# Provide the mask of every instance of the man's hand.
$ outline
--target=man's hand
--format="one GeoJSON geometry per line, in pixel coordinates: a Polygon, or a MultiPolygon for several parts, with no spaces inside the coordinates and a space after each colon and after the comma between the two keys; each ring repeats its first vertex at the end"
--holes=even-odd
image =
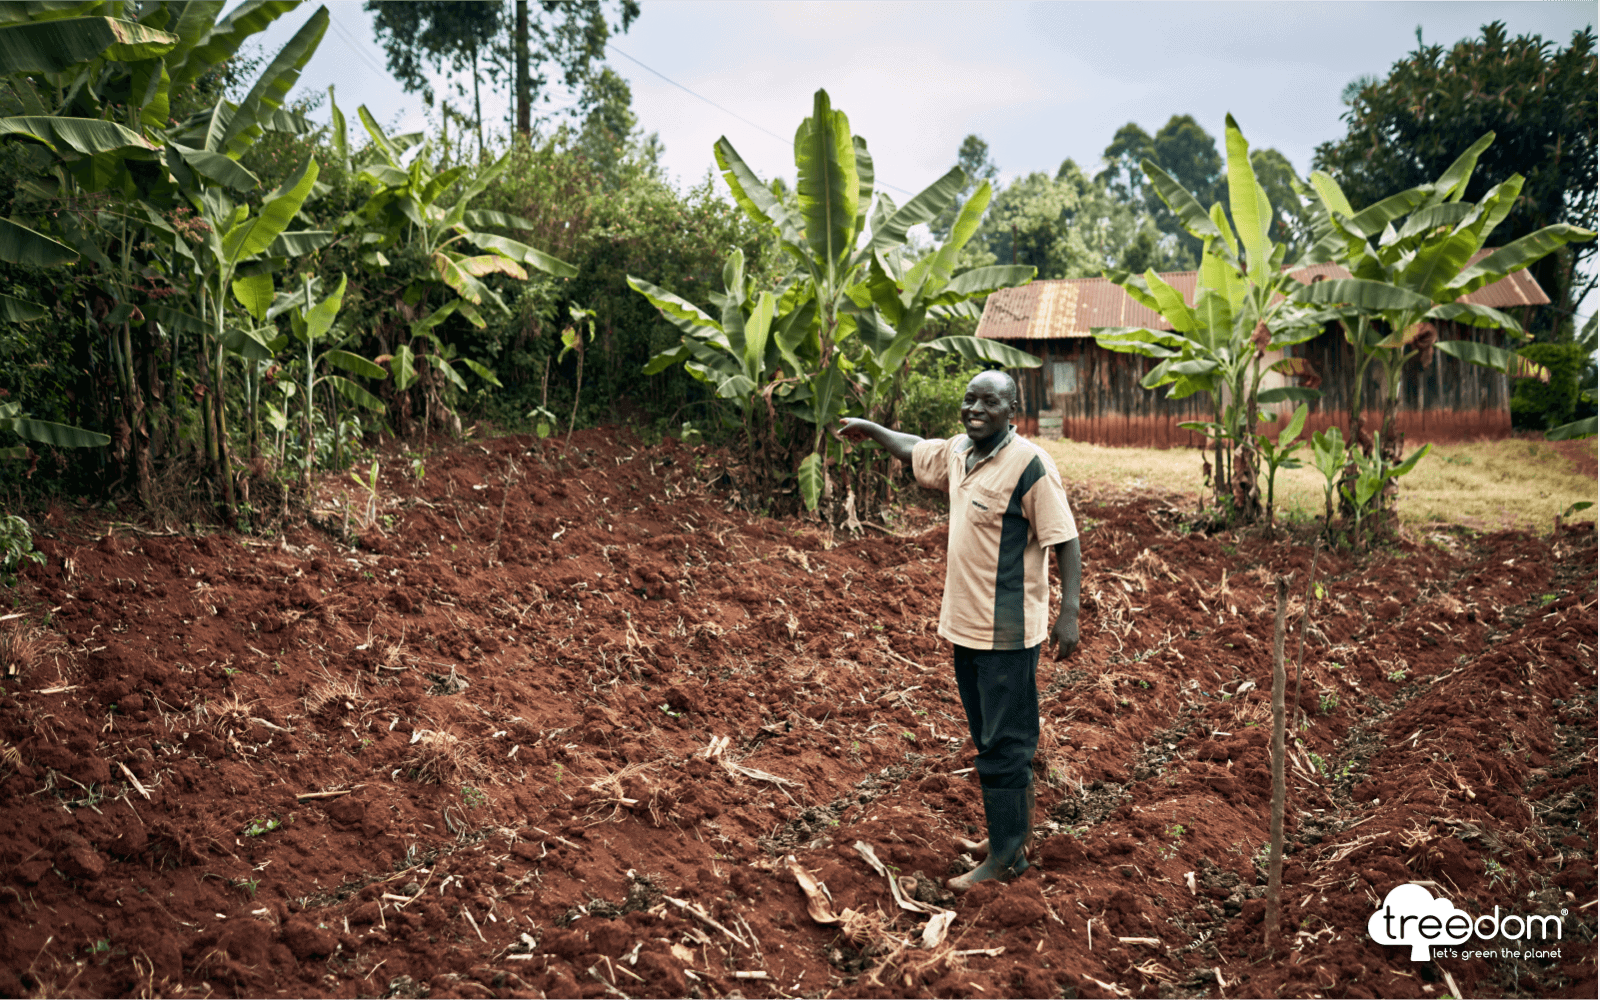
{"type": "Polygon", "coordinates": [[[840,418],[839,426],[834,429],[837,437],[853,441],[862,441],[871,438],[870,428],[877,426],[869,421],[858,418],[840,418]]]}
{"type": "Polygon", "coordinates": [[[912,461],[913,447],[923,439],[915,435],[894,431],[868,420],[857,418],[841,418],[834,430],[836,437],[852,441],[874,440],[893,457],[909,465],[912,461]]]}
{"type": "Polygon", "coordinates": [[[1076,614],[1063,613],[1058,617],[1052,632],[1052,639],[1057,645],[1057,660],[1065,659],[1073,654],[1079,644],[1080,634],[1076,614]]]}

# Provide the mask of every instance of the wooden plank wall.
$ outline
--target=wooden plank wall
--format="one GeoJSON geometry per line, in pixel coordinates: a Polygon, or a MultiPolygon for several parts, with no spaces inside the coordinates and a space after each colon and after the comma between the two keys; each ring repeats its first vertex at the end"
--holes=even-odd
{"type": "MultiPolygon", "coordinates": [[[[1138,384],[1155,363],[1153,359],[1101,350],[1090,337],[1016,343],[1045,361],[1041,368],[1014,372],[1022,389],[1023,415],[1017,423],[1024,434],[1038,435],[1041,411],[1051,437],[1058,419],[1061,437],[1093,444],[1156,447],[1200,447],[1202,438],[1177,426],[1180,422],[1211,418],[1207,399],[1202,393],[1182,400],[1167,399],[1164,390],[1149,391],[1138,384]],[[1052,364],[1058,361],[1078,362],[1078,392],[1051,397],[1052,364]]],[[[1435,352],[1433,363],[1425,370],[1408,364],[1396,426],[1411,442],[1444,442],[1503,436],[1510,433],[1508,378],[1435,352]]],[[[1337,424],[1348,434],[1346,387],[1354,370],[1354,353],[1337,327],[1292,351],[1309,359],[1322,376],[1322,399],[1312,404],[1306,434],[1337,424]]],[[[1499,344],[1498,333],[1446,323],[1440,339],[1467,339],[1499,344]]],[[[1363,400],[1377,405],[1382,400],[1382,379],[1376,369],[1368,369],[1363,400]]],[[[1375,408],[1364,407],[1368,428],[1376,425],[1379,415],[1375,408]]]]}

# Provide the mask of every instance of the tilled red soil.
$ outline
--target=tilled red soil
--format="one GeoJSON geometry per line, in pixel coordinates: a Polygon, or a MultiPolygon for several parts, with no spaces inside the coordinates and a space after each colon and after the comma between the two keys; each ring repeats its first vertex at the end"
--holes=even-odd
{"type": "Polygon", "coordinates": [[[17,665],[0,700],[1,993],[9,995],[646,996],[1443,996],[1449,975],[1466,995],[1595,996],[1595,531],[1420,537],[1361,561],[1321,554],[1292,759],[1282,938],[1274,953],[1263,946],[1273,579],[1292,572],[1291,662],[1312,552],[1281,537],[1185,534],[1168,497],[1080,492],[1073,500],[1085,538],[1083,646],[1072,660],[1040,664],[1044,725],[1035,867],[1016,881],[945,899],[952,836],[977,833],[983,816],[946,647],[936,635],[945,532],[928,510],[859,537],[733,510],[704,451],[580,432],[570,452],[520,437],[465,444],[430,458],[421,483],[388,460],[380,502],[356,549],[338,543],[340,484],[330,478],[319,497],[331,533],[307,527],[281,539],[161,536],[52,513],[39,538],[50,565],[27,573],[6,629],[17,665]],[[1409,961],[1409,949],[1373,943],[1366,922],[1391,887],[1420,880],[1467,911],[1561,914],[1560,958],[1409,961]],[[944,945],[920,948],[921,916],[901,908],[855,843],[867,844],[918,899],[956,911],[944,945]],[[787,860],[792,855],[851,918],[848,931],[814,922],[787,860]]]}

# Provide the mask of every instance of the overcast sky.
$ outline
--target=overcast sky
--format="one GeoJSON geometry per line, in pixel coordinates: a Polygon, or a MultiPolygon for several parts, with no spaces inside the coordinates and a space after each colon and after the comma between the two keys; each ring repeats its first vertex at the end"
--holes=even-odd
{"type": "MultiPolygon", "coordinates": [[[[1253,146],[1276,146],[1304,175],[1317,145],[1343,134],[1339,96],[1346,83],[1363,74],[1381,75],[1415,46],[1418,25],[1426,43],[1453,43],[1498,18],[1515,34],[1534,32],[1565,47],[1574,31],[1596,22],[1594,2],[1199,2],[983,3],[707,2],[644,0],[642,15],[627,34],[615,38],[610,64],[630,81],[641,126],[661,135],[667,171],[681,183],[697,182],[713,164],[712,144],[725,134],[760,175],[793,175],[791,139],[817,88],[825,87],[873,151],[879,182],[915,193],[948,169],[965,134],[986,138],[1004,179],[1037,170],[1054,172],[1066,156],[1091,169],[1119,126],[1132,120],[1153,133],[1173,114],[1192,113],[1220,141],[1225,113],[1232,111],[1253,146]],[[721,111],[662,77],[726,109],[721,111]]],[[[380,121],[420,127],[425,121],[421,98],[403,93],[388,73],[368,15],[355,0],[335,0],[332,26],[297,87],[298,94],[336,84],[342,109],[365,103],[380,121]]],[[[315,8],[308,4],[263,36],[274,51],[315,8]]],[[[485,93],[485,110],[503,119],[506,95],[485,93]]]]}
{"type": "MultiPolygon", "coordinates": [[[[1054,172],[1067,156],[1092,171],[1119,127],[1132,120],[1153,134],[1174,114],[1191,114],[1221,142],[1225,114],[1232,111],[1253,147],[1276,147],[1305,176],[1317,145],[1343,135],[1341,90],[1364,73],[1380,76],[1415,47],[1418,27],[1426,44],[1448,44],[1479,34],[1482,24],[1502,20],[1512,34],[1536,33],[1564,48],[1575,30],[1596,24],[1594,0],[1443,2],[1135,2],[731,2],[644,0],[642,15],[627,34],[615,38],[609,63],[630,82],[641,127],[658,134],[665,147],[664,167],[679,184],[694,184],[714,166],[713,143],[725,134],[761,177],[793,176],[792,138],[818,87],[825,87],[873,152],[877,179],[902,201],[947,171],[965,134],[982,135],[1005,181],[1033,171],[1054,172]]],[[[380,122],[410,130],[430,123],[420,97],[404,93],[388,73],[370,18],[356,0],[332,0],[332,25],[294,92],[300,96],[337,84],[338,101],[356,129],[355,106],[365,103],[380,122]]],[[[259,37],[274,53],[316,8],[308,3],[259,37]]],[[[485,90],[485,116],[504,130],[508,95],[485,90]]],[[[1598,292],[1579,308],[1592,313],[1598,292]]],[[[558,94],[549,107],[572,103],[558,94]]],[[[311,117],[327,121],[325,105],[311,117]]]]}

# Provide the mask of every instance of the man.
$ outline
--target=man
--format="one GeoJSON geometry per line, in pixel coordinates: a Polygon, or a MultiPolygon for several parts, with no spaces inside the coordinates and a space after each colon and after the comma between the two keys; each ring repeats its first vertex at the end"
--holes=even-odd
{"type": "Polygon", "coordinates": [[[1038,742],[1039,716],[1035,676],[1041,648],[1047,634],[1056,643],[1058,660],[1071,654],[1079,642],[1080,545],[1060,477],[1048,453],[1017,435],[1011,422],[1018,409],[1017,383],[1002,371],[982,373],[968,384],[960,414],[967,435],[942,441],[900,433],[862,419],[844,418],[837,433],[850,440],[872,439],[913,469],[920,485],[948,490],[950,501],[947,574],[938,633],[953,644],[956,679],[975,747],[988,833],[988,857],[974,870],[947,883],[961,892],[982,881],[1013,876],[1030,867],[1025,854],[1034,804],[1032,761],[1038,742]],[[1062,608],[1053,628],[1047,630],[1049,590],[1046,550],[1053,550],[1063,593],[1062,608]]]}

